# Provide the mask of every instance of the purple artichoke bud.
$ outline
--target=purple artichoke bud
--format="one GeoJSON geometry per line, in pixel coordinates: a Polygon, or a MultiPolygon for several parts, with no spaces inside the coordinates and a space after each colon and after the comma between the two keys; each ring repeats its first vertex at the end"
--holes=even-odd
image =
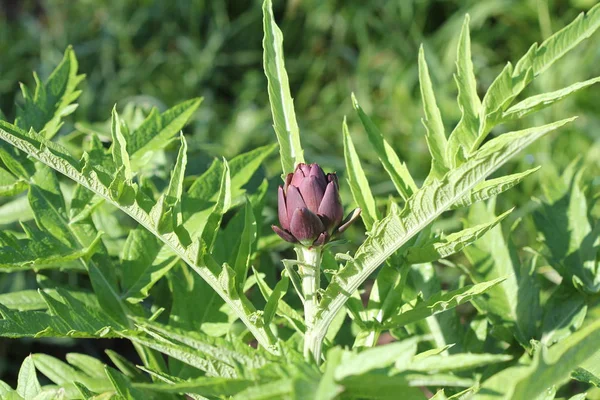
{"type": "Polygon", "coordinates": [[[360,214],[360,209],[355,209],[343,223],[343,209],[339,194],[339,183],[335,173],[325,174],[318,164],[306,164],[302,163],[297,165],[295,171],[287,175],[284,186],[278,188],[278,216],[281,227],[273,225],[273,230],[283,239],[291,243],[300,243],[305,246],[321,246],[325,244],[335,235],[346,229],[360,214]]]}

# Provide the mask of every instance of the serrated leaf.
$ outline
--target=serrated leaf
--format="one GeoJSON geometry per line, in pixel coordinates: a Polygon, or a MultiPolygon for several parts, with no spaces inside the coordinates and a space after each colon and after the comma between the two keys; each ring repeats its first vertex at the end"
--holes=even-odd
{"type": "MultiPolygon", "coordinates": [[[[136,381],[142,381],[148,380],[148,377],[142,373],[138,367],[131,362],[125,357],[114,351],[109,349],[108,348],[105,352],[117,369],[126,376],[136,381]]],[[[99,373],[103,373],[101,369],[99,373]]]]}
{"type": "Polygon", "coordinates": [[[20,368],[18,375],[17,390],[16,388],[18,394],[25,399],[29,399],[34,397],[41,393],[41,387],[37,378],[36,373],[34,362],[32,357],[30,354],[23,362],[20,368]]]}
{"type": "Polygon", "coordinates": [[[484,367],[491,364],[509,361],[513,358],[511,355],[499,354],[476,354],[464,353],[445,356],[441,355],[434,355],[411,363],[405,368],[408,370],[426,372],[455,372],[472,369],[480,367],[484,367]]]}
{"type": "Polygon", "coordinates": [[[83,257],[89,257],[97,248],[100,242],[100,236],[86,248],[78,249],[74,249],[42,231],[32,228],[25,228],[27,236],[19,240],[13,235],[8,232],[0,232],[0,271],[5,272],[11,272],[21,270],[35,270],[55,268],[68,269],[81,269],[81,265],[71,263],[83,257]]]}
{"type": "Polygon", "coordinates": [[[580,328],[587,313],[588,308],[585,296],[566,284],[561,284],[550,296],[545,306],[545,313],[543,317],[541,329],[542,329],[541,343],[547,346],[550,346],[562,340],[580,328]]]}
{"type": "Polygon", "coordinates": [[[21,291],[17,291],[0,294],[0,304],[10,309],[21,311],[42,310],[47,308],[47,306],[40,295],[37,290],[23,290],[21,291]]]}
{"type": "Polygon", "coordinates": [[[169,185],[166,192],[166,201],[173,209],[174,220],[173,222],[175,226],[180,226],[183,222],[182,208],[183,186],[185,176],[185,172],[187,164],[187,143],[184,136],[180,135],[181,143],[176,162],[170,178],[169,185]]]}
{"type": "Polygon", "coordinates": [[[264,53],[263,58],[264,70],[268,83],[268,90],[276,135],[280,146],[280,153],[283,173],[292,172],[297,164],[305,162],[301,145],[298,125],[296,119],[293,102],[290,91],[288,78],[284,63],[283,46],[283,36],[274,19],[271,0],[264,0],[263,5],[263,28],[264,32],[263,45],[264,53]]]}
{"type": "Polygon", "coordinates": [[[223,215],[229,208],[231,204],[231,182],[229,166],[225,158],[223,161],[224,167],[222,175],[218,198],[207,221],[203,231],[202,232],[202,239],[206,244],[210,252],[217,237],[217,232],[220,226],[223,215]]]}
{"type": "Polygon", "coordinates": [[[475,186],[470,193],[462,198],[453,205],[451,209],[455,209],[469,206],[474,203],[486,200],[499,194],[515,186],[524,180],[528,176],[537,171],[541,167],[536,167],[523,172],[507,175],[497,178],[486,180],[475,186]]]}
{"type": "Polygon", "coordinates": [[[450,165],[455,166],[463,162],[460,157],[469,153],[471,144],[476,141],[479,122],[478,116],[481,108],[481,102],[477,93],[477,86],[471,58],[471,45],[469,27],[470,17],[466,15],[463,24],[458,44],[457,53],[457,72],[455,76],[455,80],[458,88],[458,95],[457,99],[459,108],[461,111],[461,118],[449,138],[446,155],[450,165]]]}
{"type": "Polygon", "coordinates": [[[133,170],[137,170],[150,160],[153,153],[166,147],[172,140],[184,127],[200,105],[203,99],[201,98],[196,98],[181,103],[167,110],[161,114],[154,108],[140,126],[129,134],[127,138],[127,151],[131,156],[131,162],[133,170]]]}
{"type": "Polygon", "coordinates": [[[365,350],[357,354],[346,353],[342,355],[342,360],[336,369],[334,374],[336,381],[340,381],[349,376],[360,376],[370,371],[387,367],[401,359],[410,359],[416,354],[418,341],[420,341],[420,337],[414,337],[402,341],[365,350]]]}
{"type": "MultiPolygon", "coordinates": [[[[474,282],[478,283],[505,276],[505,282],[491,289],[487,298],[478,298],[473,300],[479,309],[486,311],[493,322],[495,327],[495,333],[502,335],[503,327],[509,329],[508,337],[503,336],[504,340],[511,340],[511,334],[524,346],[529,347],[529,343],[536,333],[535,323],[541,318],[539,302],[539,288],[529,268],[521,264],[510,241],[506,241],[499,225],[492,229],[479,241],[465,249],[465,254],[472,265],[466,271],[474,282]]],[[[471,207],[468,217],[469,224],[475,224],[484,219],[495,217],[494,208],[496,203],[492,200],[488,205],[480,203],[471,207]]]]}
{"type": "Polygon", "coordinates": [[[132,179],[133,175],[128,152],[127,151],[127,144],[126,139],[122,131],[122,123],[116,110],[116,105],[112,111],[111,131],[112,141],[111,151],[113,160],[117,170],[123,167],[125,179],[128,181],[132,179]]]}
{"type": "Polygon", "coordinates": [[[32,128],[37,132],[43,132],[45,138],[49,139],[55,136],[62,124],[61,119],[70,114],[77,108],[77,104],[72,104],[79,96],[81,91],[76,89],[77,85],[84,79],[84,75],[77,75],[78,63],[73,50],[70,46],[65,51],[63,59],[50,75],[45,83],[41,83],[35,73],[34,77],[37,83],[33,97],[24,85],[22,86],[25,103],[22,107],[18,108],[15,124],[26,131],[32,128]]]}
{"type": "Polygon", "coordinates": [[[543,126],[505,134],[486,143],[469,161],[448,173],[443,180],[437,181],[420,189],[408,200],[402,213],[393,212],[375,224],[370,236],[357,251],[352,261],[347,263],[335,275],[322,297],[318,313],[321,319],[315,330],[321,334],[326,331],[327,325],[344,303],[382,262],[427,226],[437,217],[452,206],[457,201],[468,193],[480,182],[528,145],[537,139],[573,120],[569,119],[543,126]]]}
{"type": "Polygon", "coordinates": [[[535,77],[543,72],[556,61],[584,40],[592,35],[600,26],[600,5],[596,5],[586,13],[582,13],[568,25],[548,38],[539,46],[535,43],[514,67],[509,63],[492,84],[488,90],[482,104],[482,108],[480,116],[480,125],[477,140],[471,145],[471,151],[477,148],[483,141],[493,126],[501,120],[503,111],[514,99],[535,77]]]}
{"type": "Polygon", "coordinates": [[[500,278],[491,281],[468,286],[445,293],[441,292],[436,294],[424,301],[414,301],[406,304],[400,308],[399,314],[386,321],[384,325],[385,329],[393,329],[424,319],[428,317],[445,311],[472,300],[476,296],[481,295],[495,286],[503,282],[506,278],[500,278]]]}
{"type": "Polygon", "coordinates": [[[399,194],[406,200],[418,189],[410,173],[407,168],[405,163],[401,162],[394,150],[385,139],[379,130],[359,105],[353,94],[352,96],[353,106],[357,113],[367,133],[369,140],[373,146],[384,168],[390,177],[399,194]]]}
{"type": "Polygon", "coordinates": [[[505,111],[502,116],[503,120],[519,119],[531,113],[536,112],[557,102],[578,91],[594,84],[600,82],[600,77],[596,77],[582,82],[578,82],[567,87],[559,90],[532,96],[516,104],[505,111]]]}
{"type": "Polygon", "coordinates": [[[344,154],[348,182],[355,202],[361,209],[361,217],[368,232],[375,221],[379,219],[378,211],[367,179],[361,165],[360,159],[357,154],[348,129],[345,117],[343,123],[343,132],[344,154]]]}
{"type": "Polygon", "coordinates": [[[429,151],[432,157],[430,176],[436,179],[442,178],[448,169],[446,159],[446,149],[448,144],[442,119],[436,100],[425,56],[423,45],[420,45],[418,63],[421,98],[425,115],[422,122],[426,129],[426,139],[429,151]]]}
{"type": "Polygon", "coordinates": [[[125,400],[134,400],[138,399],[147,398],[148,394],[133,387],[130,381],[122,374],[118,371],[106,365],[104,368],[106,375],[121,398],[125,400]]]}
{"type": "Polygon", "coordinates": [[[28,186],[26,181],[16,177],[4,169],[0,167],[0,196],[14,196],[26,190],[28,186]]]}
{"type": "Polygon", "coordinates": [[[213,377],[200,377],[189,381],[170,384],[155,383],[151,384],[134,384],[134,387],[141,389],[146,389],[163,393],[192,393],[204,396],[232,396],[246,388],[257,383],[253,381],[244,379],[232,379],[213,377]]]}
{"type": "Polygon", "coordinates": [[[263,318],[265,325],[269,325],[275,315],[276,311],[278,307],[278,304],[286,293],[289,285],[289,278],[284,276],[280,280],[276,285],[268,299],[267,303],[264,310],[263,318]]]}
{"type": "Polygon", "coordinates": [[[69,364],[75,367],[87,375],[91,377],[100,378],[104,378],[105,376],[103,372],[104,364],[99,360],[91,356],[85,354],[73,353],[69,353],[66,355],[66,359],[69,364]]]}
{"type": "Polygon", "coordinates": [[[571,371],[594,355],[597,350],[597,345],[600,341],[600,321],[596,321],[576,332],[572,335],[548,349],[541,345],[532,361],[529,365],[520,364],[503,370],[484,381],[477,397],[484,400],[498,399],[525,400],[537,398],[546,390],[554,385],[560,385],[569,378],[571,371]]]}
{"type": "Polygon", "coordinates": [[[131,230],[123,246],[122,265],[122,276],[121,285],[123,293],[123,297],[132,303],[136,303],[140,302],[146,298],[150,289],[178,262],[178,258],[169,251],[167,247],[160,245],[154,235],[142,228],[131,230]]]}
{"type": "Polygon", "coordinates": [[[461,231],[450,234],[430,243],[426,243],[422,246],[408,248],[405,254],[407,261],[412,264],[417,264],[436,261],[436,260],[447,257],[460,251],[465,247],[470,245],[481,237],[491,229],[497,225],[512,212],[512,209],[497,217],[492,221],[465,229],[461,231]]]}
{"type": "MultiPolygon", "coordinates": [[[[304,333],[305,329],[304,320],[298,311],[297,311],[281,298],[277,302],[273,302],[276,307],[276,313],[286,319],[290,324],[293,327],[300,333],[304,333]]],[[[254,276],[257,281],[257,285],[264,299],[268,302],[273,296],[273,290],[268,285],[261,274],[257,270],[253,268],[254,276]]]]}
{"type": "MultiPolygon", "coordinates": [[[[80,391],[75,387],[74,382],[79,382],[92,391],[99,393],[103,393],[112,389],[110,383],[105,377],[99,378],[91,377],[67,364],[55,357],[45,354],[38,353],[32,355],[34,361],[37,369],[53,383],[62,387],[69,393],[78,393],[80,391]]],[[[68,397],[75,397],[75,394],[68,397]]]]}
{"type": "Polygon", "coordinates": [[[247,199],[243,212],[244,218],[243,228],[241,232],[237,232],[239,244],[237,254],[235,258],[234,269],[237,278],[238,291],[242,290],[247,277],[249,265],[251,260],[253,245],[257,238],[257,226],[256,222],[250,201],[247,199]]]}

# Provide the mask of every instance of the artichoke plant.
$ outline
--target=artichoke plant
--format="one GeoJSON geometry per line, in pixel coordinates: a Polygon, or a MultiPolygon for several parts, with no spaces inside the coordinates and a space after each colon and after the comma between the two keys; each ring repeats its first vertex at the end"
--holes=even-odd
{"type": "Polygon", "coordinates": [[[360,214],[360,209],[355,209],[343,222],[343,207],[340,200],[338,179],[335,173],[325,174],[321,167],[316,163],[308,165],[300,162],[296,167],[294,172],[287,175],[284,186],[278,186],[278,216],[281,227],[273,225],[273,230],[283,239],[291,243],[298,243],[307,247],[322,246],[337,234],[343,232],[360,214]]]}

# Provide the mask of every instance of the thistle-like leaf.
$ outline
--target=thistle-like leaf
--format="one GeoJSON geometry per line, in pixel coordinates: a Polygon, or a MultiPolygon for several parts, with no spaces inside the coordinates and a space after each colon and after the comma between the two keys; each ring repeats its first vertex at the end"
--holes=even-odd
{"type": "Polygon", "coordinates": [[[367,179],[361,165],[360,159],[357,154],[348,129],[345,117],[343,123],[343,133],[344,153],[346,169],[348,177],[348,181],[354,200],[361,209],[361,216],[368,232],[375,221],[379,219],[378,211],[367,179]]]}
{"type": "Polygon", "coordinates": [[[479,183],[528,145],[545,134],[559,128],[573,119],[567,119],[543,126],[505,134],[486,143],[469,161],[448,173],[443,180],[437,181],[417,191],[408,201],[402,213],[391,213],[375,224],[369,237],[357,251],[352,262],[349,262],[336,273],[322,298],[319,308],[320,321],[316,329],[320,334],[324,334],[328,324],[345,302],[371,274],[392,254],[428,225],[442,213],[450,208],[454,203],[467,194],[479,183]]]}
{"type": "Polygon", "coordinates": [[[385,139],[382,134],[376,126],[362,109],[359,105],[354,95],[352,95],[352,99],[353,105],[367,133],[369,140],[373,146],[384,168],[391,178],[394,185],[401,196],[406,200],[418,189],[405,163],[401,162],[399,158],[389,143],[385,139]]]}
{"type": "Polygon", "coordinates": [[[283,46],[283,36],[274,19],[271,0],[263,0],[263,21],[264,35],[263,42],[264,54],[263,58],[265,75],[268,81],[268,90],[275,131],[279,143],[282,168],[284,173],[292,172],[297,164],[304,162],[303,150],[301,145],[298,125],[296,119],[293,102],[290,91],[288,78],[284,63],[283,46]]]}
{"type": "Polygon", "coordinates": [[[419,65],[419,79],[421,96],[425,117],[421,120],[426,129],[426,140],[432,159],[430,177],[436,179],[441,179],[448,169],[448,164],[446,160],[446,149],[448,144],[442,119],[436,100],[422,44],[419,50],[418,67],[419,65]]]}
{"type": "Polygon", "coordinates": [[[51,74],[46,82],[42,83],[35,73],[34,77],[37,84],[33,96],[25,85],[21,86],[25,102],[23,106],[18,109],[15,124],[25,130],[32,129],[44,135],[48,139],[54,137],[62,125],[61,119],[70,114],[77,108],[77,104],[72,104],[79,96],[81,91],[75,89],[86,75],[77,75],[78,63],[73,49],[69,46],[65,52],[63,59],[51,74]]]}
{"type": "Polygon", "coordinates": [[[497,217],[490,222],[471,227],[458,232],[453,233],[438,239],[422,245],[408,248],[405,254],[408,263],[417,264],[436,261],[440,259],[445,258],[460,251],[465,247],[473,243],[498,224],[512,212],[512,209],[497,217]]]}

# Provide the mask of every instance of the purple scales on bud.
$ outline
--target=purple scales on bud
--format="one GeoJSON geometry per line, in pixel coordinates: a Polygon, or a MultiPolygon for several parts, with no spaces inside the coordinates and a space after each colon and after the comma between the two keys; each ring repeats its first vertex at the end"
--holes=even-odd
{"type": "Polygon", "coordinates": [[[273,225],[273,230],[283,239],[291,243],[299,243],[308,247],[324,245],[335,235],[344,231],[360,214],[360,209],[354,210],[342,225],[343,213],[343,208],[340,200],[338,179],[335,173],[330,173],[326,175],[318,164],[306,164],[302,163],[297,165],[294,172],[287,175],[285,185],[278,188],[278,216],[281,227],[273,225]]]}

